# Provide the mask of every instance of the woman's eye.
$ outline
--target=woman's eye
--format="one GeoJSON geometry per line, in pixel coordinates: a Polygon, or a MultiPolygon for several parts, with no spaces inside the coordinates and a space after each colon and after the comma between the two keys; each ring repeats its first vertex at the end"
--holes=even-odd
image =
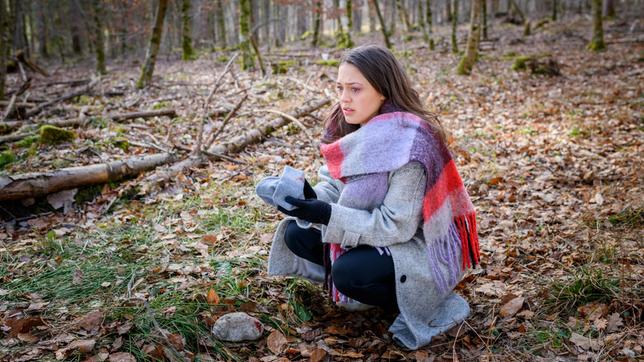
{"type": "Polygon", "coordinates": [[[356,94],[361,90],[358,88],[351,88],[352,92],[355,94],[356,94]]]}
{"type": "Polygon", "coordinates": [[[338,87],[340,86],[336,87],[336,91],[339,93],[343,92],[342,91],[342,87],[338,87]]]}

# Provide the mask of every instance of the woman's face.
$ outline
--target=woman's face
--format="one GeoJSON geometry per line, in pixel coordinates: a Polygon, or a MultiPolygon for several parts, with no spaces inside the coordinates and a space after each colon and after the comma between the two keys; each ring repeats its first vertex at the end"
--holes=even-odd
{"type": "Polygon", "coordinates": [[[346,63],[342,63],[339,67],[336,85],[337,92],[342,110],[347,123],[360,125],[364,124],[376,115],[382,104],[386,98],[374,88],[354,65],[346,63]]]}

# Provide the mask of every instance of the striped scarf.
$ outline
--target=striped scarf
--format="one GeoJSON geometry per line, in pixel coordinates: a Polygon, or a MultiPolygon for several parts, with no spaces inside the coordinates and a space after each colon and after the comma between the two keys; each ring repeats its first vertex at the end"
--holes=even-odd
{"type": "MultiPolygon", "coordinates": [[[[477,265],[480,258],[475,211],[448,149],[426,121],[413,114],[405,112],[394,112],[377,115],[359,129],[330,144],[322,144],[321,149],[331,176],[342,181],[345,185],[339,203],[344,206],[361,209],[371,210],[380,206],[385,198],[389,173],[414,160],[423,164],[427,178],[422,210],[424,239],[427,245],[427,262],[439,291],[445,293],[455,286],[462,270],[477,265]],[[446,280],[440,270],[439,265],[444,265],[449,272],[446,280]],[[459,266],[457,248],[461,248],[462,260],[459,266]]],[[[336,243],[331,243],[329,252],[331,263],[345,251],[336,243]]],[[[347,300],[332,286],[331,291],[334,302],[347,300]]]]}

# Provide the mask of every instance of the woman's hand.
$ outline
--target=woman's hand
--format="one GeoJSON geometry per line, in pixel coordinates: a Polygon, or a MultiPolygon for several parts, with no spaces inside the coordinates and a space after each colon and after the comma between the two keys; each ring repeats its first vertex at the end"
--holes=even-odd
{"type": "Polygon", "coordinates": [[[302,220],[314,223],[327,225],[330,219],[332,209],[329,203],[315,199],[309,199],[303,200],[294,198],[290,196],[286,196],[285,201],[298,208],[289,211],[281,207],[277,209],[287,215],[296,217],[302,220]]]}
{"type": "Polygon", "coordinates": [[[305,199],[317,199],[317,195],[312,187],[306,179],[304,181],[304,195],[305,199]]]}

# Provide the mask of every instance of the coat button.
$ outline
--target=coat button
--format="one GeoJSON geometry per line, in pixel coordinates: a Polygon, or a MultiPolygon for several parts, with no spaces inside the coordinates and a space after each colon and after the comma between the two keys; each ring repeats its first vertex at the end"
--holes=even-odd
{"type": "Polygon", "coordinates": [[[400,281],[401,283],[405,283],[406,279],[407,279],[406,275],[402,275],[400,278],[400,281]]]}

